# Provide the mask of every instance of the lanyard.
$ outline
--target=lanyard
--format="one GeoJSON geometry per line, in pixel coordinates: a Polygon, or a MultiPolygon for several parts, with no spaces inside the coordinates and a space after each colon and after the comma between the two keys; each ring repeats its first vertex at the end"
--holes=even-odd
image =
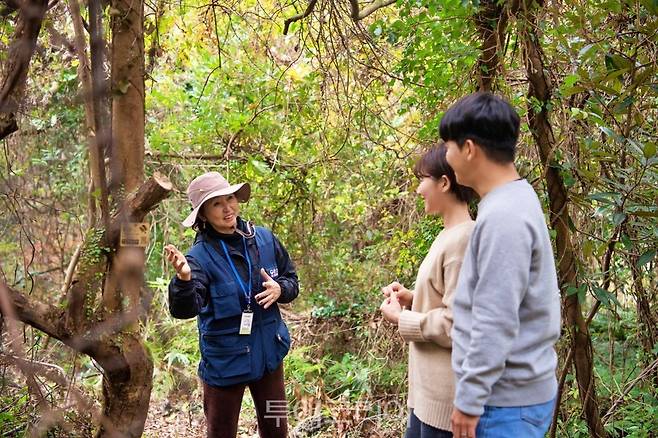
{"type": "Polygon", "coordinates": [[[242,291],[245,297],[247,304],[247,311],[250,311],[251,294],[252,280],[252,276],[251,261],[249,255],[245,238],[243,236],[243,243],[245,252],[245,256],[248,264],[249,280],[248,287],[244,284],[231,258],[225,243],[221,239],[220,241],[226,257],[236,279],[239,284],[242,291]]]}

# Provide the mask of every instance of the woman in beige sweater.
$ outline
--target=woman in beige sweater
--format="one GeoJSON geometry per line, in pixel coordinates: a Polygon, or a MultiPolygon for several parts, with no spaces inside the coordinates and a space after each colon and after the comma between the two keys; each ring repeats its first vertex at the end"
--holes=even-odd
{"type": "Polygon", "coordinates": [[[420,181],[417,192],[424,200],[426,214],[441,216],[444,228],[435,239],[417,274],[414,291],[407,289],[398,282],[393,282],[382,289],[385,299],[380,308],[386,320],[397,325],[402,338],[409,343],[409,392],[408,396],[409,418],[405,438],[418,438],[452,437],[450,430],[450,418],[453,406],[454,388],[454,377],[451,365],[451,353],[452,301],[463,257],[474,223],[469,214],[467,204],[474,194],[471,190],[457,184],[453,171],[447,163],[445,146],[441,144],[428,150],[416,164],[414,172],[420,181]]]}

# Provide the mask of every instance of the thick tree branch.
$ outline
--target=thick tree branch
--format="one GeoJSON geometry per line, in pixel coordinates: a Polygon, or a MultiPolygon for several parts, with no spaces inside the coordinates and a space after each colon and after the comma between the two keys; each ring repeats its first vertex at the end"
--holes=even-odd
{"type": "Polygon", "coordinates": [[[48,3],[44,0],[26,0],[20,3],[19,15],[12,42],[9,48],[7,57],[6,76],[0,79],[0,140],[18,130],[15,114],[22,99],[29,66],[36,44],[48,3]]]}
{"type": "Polygon", "coordinates": [[[4,317],[19,320],[31,326],[36,328],[52,337],[64,342],[67,337],[62,325],[62,316],[64,312],[61,308],[41,302],[10,287],[4,283],[0,282],[0,312],[4,317]]]}
{"type": "Polygon", "coordinates": [[[358,21],[362,20],[373,13],[377,10],[383,8],[392,4],[398,0],[378,0],[374,2],[368,6],[362,9],[359,8],[358,0],[350,0],[351,12],[351,17],[354,21],[358,21]]]}
{"type": "MultiPolygon", "coordinates": [[[[42,331],[52,337],[59,340],[77,350],[92,355],[97,342],[103,334],[122,329],[128,319],[132,319],[131,315],[124,315],[108,320],[84,334],[89,328],[86,319],[85,307],[87,294],[94,288],[90,279],[100,280],[97,274],[102,272],[107,264],[102,260],[92,266],[82,265],[83,272],[69,289],[68,304],[66,310],[34,299],[0,282],[0,312],[4,317],[18,320],[42,331]]],[[[121,225],[125,221],[138,222],[143,220],[146,214],[171,193],[172,185],[166,177],[156,174],[145,183],[134,193],[128,196],[123,206],[114,217],[110,227],[111,232],[104,240],[112,243],[108,247],[117,248],[121,225]]]]}
{"type": "Polygon", "coordinates": [[[171,193],[173,186],[167,177],[159,173],[155,173],[152,177],[147,180],[138,190],[127,196],[121,207],[113,217],[110,226],[110,232],[105,240],[111,248],[115,248],[117,244],[120,232],[121,225],[126,222],[141,222],[150,211],[154,209],[157,205],[171,193]]]}
{"type": "Polygon", "coordinates": [[[88,4],[90,32],[91,82],[91,96],[87,96],[86,102],[91,101],[94,120],[93,129],[95,141],[90,146],[90,169],[95,190],[100,190],[100,199],[101,221],[107,232],[109,225],[109,197],[104,159],[106,152],[111,149],[112,139],[112,131],[108,95],[109,97],[109,85],[104,65],[105,61],[105,42],[103,37],[102,8],[100,0],[89,0],[88,4]]]}
{"type": "Polygon", "coordinates": [[[290,25],[295,22],[305,18],[310,15],[314,8],[318,0],[310,0],[308,6],[304,12],[293,16],[289,18],[284,21],[284,26],[283,35],[287,35],[290,25]]]}

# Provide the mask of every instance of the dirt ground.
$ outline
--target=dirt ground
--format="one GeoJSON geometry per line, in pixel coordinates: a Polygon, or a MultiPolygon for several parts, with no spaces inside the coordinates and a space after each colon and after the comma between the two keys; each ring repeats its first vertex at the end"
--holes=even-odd
{"type": "MultiPolygon", "coordinates": [[[[175,405],[170,404],[168,400],[158,401],[152,401],[145,426],[143,438],[205,438],[206,430],[202,399],[198,394],[192,400],[180,402],[175,405]]],[[[243,404],[238,431],[238,438],[257,438],[256,422],[250,397],[247,390],[243,404]]]]}
{"type": "MultiPolygon", "coordinates": [[[[144,429],[144,438],[206,438],[206,427],[203,412],[203,402],[199,396],[191,400],[172,405],[167,401],[153,401],[151,405],[144,429]]],[[[238,438],[257,438],[256,423],[250,406],[246,406],[241,413],[238,428],[238,438]]],[[[250,398],[247,392],[245,399],[250,398]]],[[[252,400],[246,400],[247,404],[252,400]]]]}

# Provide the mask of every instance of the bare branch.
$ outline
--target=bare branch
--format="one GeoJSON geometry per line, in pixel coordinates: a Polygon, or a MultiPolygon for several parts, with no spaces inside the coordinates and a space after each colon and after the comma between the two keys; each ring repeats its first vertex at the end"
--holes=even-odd
{"type": "Polygon", "coordinates": [[[358,21],[362,20],[373,13],[379,9],[383,8],[395,3],[398,0],[379,0],[374,2],[370,5],[361,10],[360,9],[358,4],[358,0],[350,0],[351,12],[351,17],[354,21],[358,21]]]}
{"type": "Polygon", "coordinates": [[[318,0],[310,0],[306,10],[302,13],[289,18],[284,21],[284,26],[283,35],[287,35],[290,25],[295,22],[305,18],[310,15],[314,8],[318,0]]]}
{"type": "Polygon", "coordinates": [[[625,397],[629,394],[636,384],[644,380],[649,376],[653,374],[658,368],[658,358],[656,358],[651,364],[644,368],[634,380],[628,383],[623,391],[619,396],[612,404],[611,406],[603,417],[601,421],[605,424],[608,420],[622,404],[625,397]]]}
{"type": "Polygon", "coordinates": [[[64,283],[62,287],[61,295],[64,296],[69,288],[73,279],[74,272],[81,255],[83,247],[83,242],[77,248],[66,270],[65,275],[64,283]]]}
{"type": "MultiPolygon", "coordinates": [[[[88,186],[88,202],[89,224],[96,224],[97,218],[97,205],[94,193],[101,184],[99,173],[99,164],[98,148],[96,147],[94,106],[92,99],[92,85],[90,61],[87,52],[87,47],[84,24],[78,0],[69,0],[68,7],[74,30],[74,43],[75,53],[78,60],[77,74],[83,90],[85,115],[89,156],[90,180],[88,186]]],[[[65,280],[64,291],[68,289],[69,285],[65,280]]]]}

